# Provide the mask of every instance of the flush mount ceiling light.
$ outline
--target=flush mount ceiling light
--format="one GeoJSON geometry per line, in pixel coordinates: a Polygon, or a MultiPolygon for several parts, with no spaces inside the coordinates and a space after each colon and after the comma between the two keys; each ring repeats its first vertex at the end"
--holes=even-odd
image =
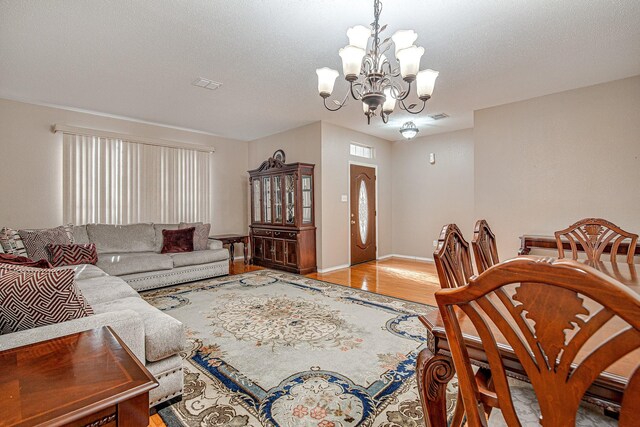
{"type": "Polygon", "coordinates": [[[412,121],[408,121],[403,124],[399,131],[405,139],[409,140],[415,137],[419,131],[419,130],[416,125],[412,121]]]}
{"type": "Polygon", "coordinates": [[[345,105],[350,93],[355,100],[362,100],[364,113],[369,124],[372,117],[378,113],[385,124],[393,111],[398,101],[401,109],[413,114],[417,114],[423,111],[427,102],[431,97],[438,72],[430,69],[419,71],[420,59],[424,53],[424,48],[413,45],[418,36],[413,30],[400,30],[380,43],[380,35],[388,25],[379,26],[379,18],[382,7],[380,0],[374,0],[374,22],[369,26],[359,25],[348,29],[349,44],[338,52],[342,62],[344,76],[350,87],[342,101],[333,100],[334,107],[327,103],[328,97],[332,94],[338,71],[326,67],[317,69],[319,95],[323,98],[325,107],[331,111],[337,111],[345,105]],[[418,103],[405,104],[415,80],[417,96],[423,105],[418,109],[418,103]],[[384,55],[394,44],[395,48],[395,61],[391,61],[384,55]]]}

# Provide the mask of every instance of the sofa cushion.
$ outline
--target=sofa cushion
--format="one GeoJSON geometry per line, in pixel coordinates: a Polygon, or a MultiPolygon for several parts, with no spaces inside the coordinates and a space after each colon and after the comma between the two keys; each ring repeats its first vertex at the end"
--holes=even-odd
{"type": "Polygon", "coordinates": [[[172,258],[174,267],[181,267],[185,266],[205,264],[228,259],[229,255],[228,251],[225,249],[219,249],[217,250],[209,250],[197,251],[186,253],[175,253],[167,254],[172,258]]]}
{"type": "Polygon", "coordinates": [[[73,241],[74,243],[83,244],[90,243],[87,231],[86,225],[82,225],[78,226],[72,226],[71,230],[73,237],[73,241]]]}
{"type": "Polygon", "coordinates": [[[132,310],[139,314],[143,320],[145,331],[145,349],[146,359],[151,362],[160,360],[178,353],[183,350],[186,341],[184,325],[179,321],[168,315],[163,313],[140,298],[130,297],[94,305],[94,310],[97,314],[128,309],[132,310]]]}
{"type": "Polygon", "coordinates": [[[136,253],[114,253],[100,254],[96,265],[105,272],[110,275],[119,276],[130,274],[162,270],[168,270],[173,268],[173,260],[167,255],[159,254],[152,252],[138,252],[136,253]]]}
{"type": "Polygon", "coordinates": [[[155,232],[152,224],[111,225],[101,224],[87,224],[87,233],[91,243],[95,243],[99,254],[106,253],[121,253],[144,252],[149,252],[154,250],[155,238],[155,232]]]}
{"type": "Polygon", "coordinates": [[[62,266],[66,266],[86,264],[96,264],[98,259],[96,248],[94,243],[90,243],[86,244],[80,244],[58,245],[51,244],[47,245],[47,249],[50,255],[52,265],[57,267],[62,266]]]}
{"type": "Polygon", "coordinates": [[[207,249],[208,239],[210,232],[211,224],[196,223],[185,223],[181,222],[179,226],[180,229],[188,228],[193,227],[195,228],[193,241],[194,245],[194,251],[199,251],[207,249]]]}
{"type": "Polygon", "coordinates": [[[81,280],[77,280],[76,284],[89,304],[93,305],[129,297],[139,298],[139,294],[121,279],[117,277],[105,275],[81,280]]]}
{"type": "Polygon", "coordinates": [[[154,248],[154,252],[160,253],[162,249],[163,245],[163,235],[162,230],[177,230],[179,226],[178,224],[154,224],[155,238],[154,248]]]}
{"type": "Polygon", "coordinates": [[[81,265],[69,266],[61,267],[57,267],[56,270],[66,269],[70,269],[74,271],[76,280],[82,280],[91,278],[96,277],[107,276],[107,274],[102,270],[94,265],[85,264],[81,265]]]}
{"type": "Polygon", "coordinates": [[[73,271],[69,270],[42,269],[4,264],[0,268],[0,334],[14,332],[59,323],[92,315],[93,311],[76,285],[73,271]]]}

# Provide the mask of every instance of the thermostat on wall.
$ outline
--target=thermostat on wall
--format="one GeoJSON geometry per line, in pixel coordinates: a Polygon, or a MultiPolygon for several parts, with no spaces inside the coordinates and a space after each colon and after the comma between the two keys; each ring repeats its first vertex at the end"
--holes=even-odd
{"type": "Polygon", "coordinates": [[[429,156],[429,160],[430,164],[435,164],[435,153],[430,153],[429,156]]]}

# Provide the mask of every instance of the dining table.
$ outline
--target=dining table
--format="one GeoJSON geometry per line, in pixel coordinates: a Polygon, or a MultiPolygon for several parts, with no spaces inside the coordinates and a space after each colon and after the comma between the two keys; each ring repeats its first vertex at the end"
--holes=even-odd
{"type": "MultiPolygon", "coordinates": [[[[426,328],[426,347],[419,354],[417,364],[419,391],[428,427],[447,426],[446,390],[455,373],[448,340],[439,310],[435,310],[419,318],[426,328]]],[[[585,394],[583,400],[601,407],[609,414],[615,416],[619,412],[623,394],[629,378],[640,361],[640,350],[636,350],[606,369],[594,382],[585,394]]],[[[640,294],[639,264],[602,261],[577,260],[616,280],[634,292],[640,294]]],[[[489,369],[489,364],[479,336],[472,323],[462,311],[458,310],[457,314],[471,363],[480,368],[489,369]]],[[[528,381],[527,375],[513,350],[496,328],[492,327],[507,376],[523,381],[528,381]]],[[[589,340],[579,353],[588,354],[601,343],[596,340],[589,340]]],[[[528,258],[541,258],[533,256],[524,256],[528,258]]]]}

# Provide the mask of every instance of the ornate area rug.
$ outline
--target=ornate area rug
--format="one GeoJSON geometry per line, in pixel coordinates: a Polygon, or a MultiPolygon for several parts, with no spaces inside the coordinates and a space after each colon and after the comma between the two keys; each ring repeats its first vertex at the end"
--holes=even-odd
{"type": "Polygon", "coordinates": [[[188,347],[184,353],[185,390],[181,401],[158,411],[168,426],[302,426],[327,427],[368,426],[423,426],[423,416],[418,397],[414,373],[417,354],[425,343],[424,328],[416,317],[436,308],[281,272],[264,270],[255,272],[198,282],[144,293],[143,297],[152,304],[185,324],[188,330],[188,347]]]}

